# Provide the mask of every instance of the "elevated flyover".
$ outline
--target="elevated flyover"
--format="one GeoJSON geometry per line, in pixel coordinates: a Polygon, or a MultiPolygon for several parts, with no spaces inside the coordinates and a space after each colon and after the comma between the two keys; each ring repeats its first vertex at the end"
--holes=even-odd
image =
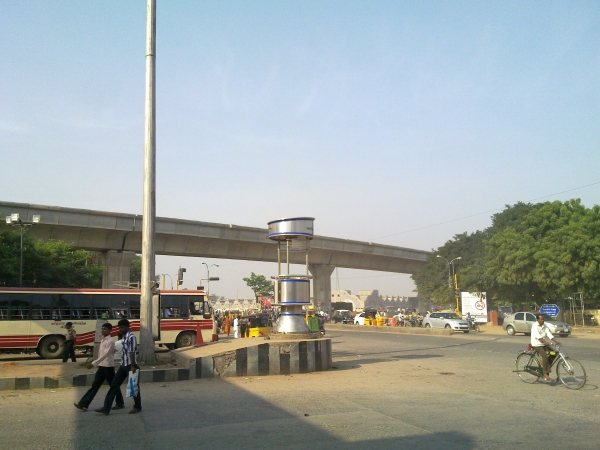
{"type": "MultiPolygon", "coordinates": [[[[104,256],[105,273],[104,282],[105,287],[112,287],[112,281],[129,279],[129,266],[134,255],[141,252],[142,232],[142,216],[139,215],[0,201],[0,218],[18,212],[23,220],[31,220],[33,215],[41,215],[41,222],[27,231],[33,236],[44,240],[53,239],[65,241],[78,248],[102,252],[104,256]]],[[[157,217],[156,226],[156,254],[195,257],[277,262],[277,245],[267,238],[267,229],[225,224],[157,217]]],[[[331,297],[330,276],[335,267],[412,274],[425,264],[431,252],[426,251],[315,235],[308,258],[311,272],[314,276],[313,297],[318,300],[328,302],[331,297]]],[[[290,263],[305,264],[304,252],[291,255],[290,263]]],[[[2,221],[0,232],[9,227],[2,221]]]]}

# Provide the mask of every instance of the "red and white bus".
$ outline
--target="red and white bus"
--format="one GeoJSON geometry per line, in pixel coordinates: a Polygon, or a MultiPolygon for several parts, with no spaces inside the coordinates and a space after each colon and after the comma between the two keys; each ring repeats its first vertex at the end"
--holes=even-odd
{"type": "MultiPolygon", "coordinates": [[[[122,318],[127,318],[131,324],[131,329],[139,340],[140,316],[140,290],[72,289],[8,288],[0,288],[0,349],[34,349],[42,358],[56,358],[61,356],[63,342],[66,334],[65,323],[72,322],[77,333],[76,347],[93,347],[97,321],[113,323],[113,337],[118,335],[117,323],[122,318]]],[[[160,307],[161,311],[160,338],[156,343],[172,348],[179,348],[195,344],[198,327],[201,331],[204,342],[210,342],[218,339],[212,309],[203,290],[168,290],[160,292],[160,307]]]]}

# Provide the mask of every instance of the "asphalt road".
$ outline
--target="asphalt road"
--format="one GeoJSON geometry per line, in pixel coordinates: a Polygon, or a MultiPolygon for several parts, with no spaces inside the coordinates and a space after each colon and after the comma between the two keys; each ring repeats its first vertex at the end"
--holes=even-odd
{"type": "MultiPolygon", "coordinates": [[[[71,405],[85,392],[85,388],[0,392],[0,441],[4,448],[44,449],[87,448],[141,448],[148,449],[179,448],[226,449],[230,448],[357,449],[503,449],[507,448],[548,449],[598,449],[600,355],[599,340],[573,337],[562,339],[566,353],[580,361],[588,371],[588,384],[581,390],[575,391],[541,382],[531,385],[522,382],[513,371],[515,357],[527,344],[529,338],[485,335],[422,336],[331,331],[327,335],[333,339],[335,369],[330,372],[300,375],[188,381],[163,385],[142,384],[142,414],[128,415],[124,409],[105,416],[93,412],[81,413],[71,405]]],[[[98,407],[107,388],[103,388],[91,407],[98,407]]]]}

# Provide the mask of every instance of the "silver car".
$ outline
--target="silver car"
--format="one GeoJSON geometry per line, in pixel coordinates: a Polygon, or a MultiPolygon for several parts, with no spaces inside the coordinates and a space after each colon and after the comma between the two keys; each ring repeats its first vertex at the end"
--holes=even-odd
{"type": "MultiPolygon", "coordinates": [[[[536,321],[537,312],[518,312],[505,317],[502,327],[506,330],[507,334],[512,336],[518,333],[523,333],[526,335],[530,335],[532,326],[536,321]]],[[[566,323],[558,321],[551,317],[543,313],[544,321],[553,335],[559,335],[562,337],[566,337],[570,335],[572,330],[570,325],[566,323]]]]}
{"type": "Polygon", "coordinates": [[[469,333],[469,324],[457,314],[453,312],[433,312],[426,316],[423,320],[422,326],[426,328],[442,328],[451,329],[455,331],[462,331],[465,333],[469,333]]]}

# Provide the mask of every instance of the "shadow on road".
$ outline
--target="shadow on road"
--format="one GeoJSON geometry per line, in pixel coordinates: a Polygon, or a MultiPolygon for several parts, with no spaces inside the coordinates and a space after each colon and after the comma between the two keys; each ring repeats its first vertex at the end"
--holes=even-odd
{"type": "MultiPolygon", "coordinates": [[[[224,380],[205,380],[178,384],[179,388],[171,387],[148,389],[142,384],[143,413],[133,416],[127,415],[126,410],[114,412],[107,416],[92,413],[76,413],[69,426],[77,431],[73,448],[143,448],[147,450],[170,448],[186,449],[190,448],[215,449],[239,448],[332,449],[359,449],[464,450],[475,448],[474,437],[461,432],[430,433],[403,420],[401,412],[388,411],[381,413],[361,403],[360,395],[352,401],[324,402],[320,392],[281,391],[273,392],[262,391],[260,396],[250,392],[259,379],[255,378],[242,387],[224,380]]],[[[8,439],[7,448],[23,448],[22,443],[8,439]]],[[[106,390],[101,390],[98,397],[102,398],[106,390]]]]}

